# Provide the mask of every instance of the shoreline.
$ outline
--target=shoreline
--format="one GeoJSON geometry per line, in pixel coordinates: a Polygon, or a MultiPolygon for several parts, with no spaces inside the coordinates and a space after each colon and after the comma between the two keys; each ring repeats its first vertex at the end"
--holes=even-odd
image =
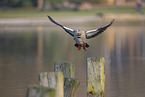
{"type": "MultiPolygon", "coordinates": [[[[100,15],[92,16],[78,16],[64,17],[66,18],[60,17],[55,17],[54,19],[58,22],[65,25],[65,24],[69,25],[82,24],[86,24],[87,27],[87,24],[92,23],[99,23],[103,24],[107,23],[113,19],[115,19],[116,23],[114,24],[119,25],[124,25],[126,23],[131,25],[140,24],[144,24],[145,22],[145,15],[143,14],[144,15],[138,14],[104,14],[106,15],[98,16],[100,15]]],[[[9,26],[33,26],[31,27],[40,26],[53,26],[51,22],[49,21],[47,17],[41,17],[43,18],[35,19],[24,18],[26,19],[19,18],[15,19],[14,18],[4,19],[0,19],[0,27],[9,26]]]]}

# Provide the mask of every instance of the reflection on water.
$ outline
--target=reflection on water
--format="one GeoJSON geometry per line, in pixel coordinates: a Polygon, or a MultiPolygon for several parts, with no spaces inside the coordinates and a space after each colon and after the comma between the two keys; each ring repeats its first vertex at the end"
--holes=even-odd
{"type": "MultiPolygon", "coordinates": [[[[86,58],[89,57],[101,56],[105,57],[106,61],[106,65],[105,69],[106,73],[106,97],[145,97],[145,75],[144,77],[145,71],[145,31],[144,27],[135,27],[137,26],[129,27],[131,26],[123,27],[115,27],[111,26],[107,31],[96,38],[88,40],[89,47],[86,53],[84,50],[78,51],[74,46],[75,42],[74,42],[72,37],[67,34],[61,29],[57,27],[53,28],[53,27],[33,29],[29,28],[21,30],[17,30],[13,29],[13,30],[4,29],[0,31],[0,97],[25,97],[27,87],[31,84],[38,84],[38,76],[39,72],[53,71],[53,64],[58,61],[70,61],[76,65],[76,78],[82,81],[77,94],[77,97],[86,97],[86,58]]],[[[82,26],[81,29],[88,30],[94,28],[96,28],[92,26],[87,28],[82,26]]]]}

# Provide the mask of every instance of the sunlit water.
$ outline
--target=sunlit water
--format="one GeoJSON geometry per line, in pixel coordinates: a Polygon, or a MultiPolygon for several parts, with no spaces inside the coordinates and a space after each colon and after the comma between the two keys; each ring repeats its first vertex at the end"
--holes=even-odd
{"type": "MultiPolygon", "coordinates": [[[[108,29],[102,34],[95,38],[88,40],[88,43],[90,46],[86,52],[84,50],[78,51],[74,46],[75,42],[74,42],[72,37],[66,33],[60,28],[55,26],[47,27],[43,28],[39,27],[30,28],[32,27],[19,28],[19,27],[15,28],[11,27],[1,28],[0,33],[0,97],[25,97],[26,93],[27,87],[32,84],[38,84],[38,74],[41,72],[52,72],[54,69],[54,63],[58,61],[69,61],[75,64],[76,68],[76,78],[80,80],[81,82],[77,93],[77,97],[86,97],[86,57],[105,57],[106,62],[105,66],[106,80],[106,97],[145,97],[145,30],[144,26],[113,26],[108,29]]],[[[96,26],[80,27],[81,30],[89,30],[97,27],[96,26]]],[[[77,29],[76,25],[71,27],[72,28],[77,29]]]]}

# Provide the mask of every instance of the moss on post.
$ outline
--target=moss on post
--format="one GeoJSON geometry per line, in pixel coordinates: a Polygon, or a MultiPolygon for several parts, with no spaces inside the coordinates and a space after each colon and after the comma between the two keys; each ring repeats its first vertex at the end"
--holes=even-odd
{"type": "Polygon", "coordinates": [[[64,93],[63,88],[64,88],[63,84],[64,86],[64,82],[63,73],[61,72],[43,72],[39,74],[39,82],[40,86],[49,87],[47,88],[52,88],[56,89],[56,97],[63,97],[64,93]]]}
{"type": "Polygon", "coordinates": [[[41,86],[37,85],[32,85],[30,86],[29,86],[27,94],[27,97],[57,97],[55,96],[56,94],[56,90],[54,89],[41,86]]]}
{"type": "Polygon", "coordinates": [[[105,59],[103,57],[99,57],[99,58],[94,57],[92,58],[87,58],[87,93],[88,97],[105,97],[105,59]]]}

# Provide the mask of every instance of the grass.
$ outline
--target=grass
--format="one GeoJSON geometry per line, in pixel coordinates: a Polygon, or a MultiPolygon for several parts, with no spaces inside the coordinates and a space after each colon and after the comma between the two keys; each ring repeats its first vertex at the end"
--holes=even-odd
{"type": "Polygon", "coordinates": [[[21,9],[11,10],[5,11],[0,10],[0,18],[2,19],[7,18],[5,19],[12,18],[31,18],[38,19],[43,17],[47,15],[50,15],[54,17],[60,17],[64,16],[62,17],[78,16],[92,16],[97,14],[98,13],[107,14],[112,13],[114,14],[123,13],[121,14],[126,13],[135,14],[136,12],[135,8],[131,7],[129,8],[98,8],[88,11],[68,11],[70,10],[64,11],[40,11],[33,9],[21,9]]]}

